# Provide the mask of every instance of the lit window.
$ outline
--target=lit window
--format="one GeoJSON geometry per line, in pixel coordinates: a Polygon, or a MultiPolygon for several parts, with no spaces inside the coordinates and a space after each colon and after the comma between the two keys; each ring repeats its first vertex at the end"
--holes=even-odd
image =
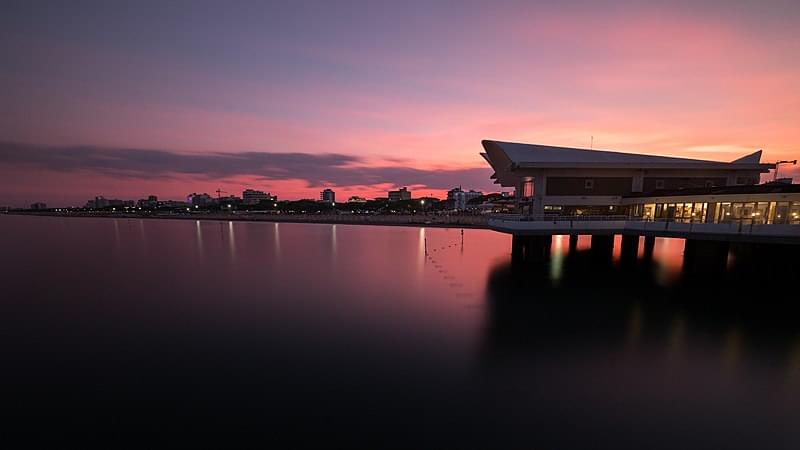
{"type": "Polygon", "coordinates": [[[534,190],[533,181],[525,181],[523,185],[523,197],[525,198],[529,198],[533,196],[534,192],[533,193],[534,190]]]}

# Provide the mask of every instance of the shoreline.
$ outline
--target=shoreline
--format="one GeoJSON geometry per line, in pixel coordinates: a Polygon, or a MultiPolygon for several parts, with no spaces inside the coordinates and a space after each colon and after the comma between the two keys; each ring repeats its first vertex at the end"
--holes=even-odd
{"type": "Polygon", "coordinates": [[[7,212],[6,215],[71,218],[142,219],[228,221],[278,223],[296,223],[341,225],[364,225],[450,228],[488,229],[488,219],[483,216],[432,216],[410,215],[335,215],[269,214],[201,213],[179,214],[139,214],[123,213],[47,212],[7,212]]]}

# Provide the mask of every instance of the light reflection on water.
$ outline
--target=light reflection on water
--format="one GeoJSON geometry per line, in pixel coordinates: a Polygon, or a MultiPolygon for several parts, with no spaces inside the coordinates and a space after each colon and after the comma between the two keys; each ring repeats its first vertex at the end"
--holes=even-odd
{"type": "Polygon", "coordinates": [[[0,216],[0,244],[4,295],[0,348],[9,369],[0,374],[0,393],[5,400],[4,421],[19,425],[46,410],[63,427],[89,422],[102,429],[124,423],[136,429],[167,421],[191,427],[249,428],[280,434],[298,425],[344,439],[369,433],[392,436],[396,443],[424,435],[423,447],[584,447],[618,445],[620,436],[640,447],[688,445],[703,430],[703,442],[725,448],[800,444],[796,424],[800,419],[800,340],[793,297],[770,285],[774,279],[792,280],[791,265],[777,257],[729,257],[728,272],[720,275],[685,273],[682,240],[657,239],[652,261],[645,261],[640,239],[637,265],[620,262],[620,239],[603,259],[592,253],[590,237],[582,235],[571,253],[567,236],[554,237],[549,259],[539,264],[511,265],[511,237],[485,230],[458,229],[262,223],[146,220],[129,227],[109,219],[70,219],[0,216]]]}

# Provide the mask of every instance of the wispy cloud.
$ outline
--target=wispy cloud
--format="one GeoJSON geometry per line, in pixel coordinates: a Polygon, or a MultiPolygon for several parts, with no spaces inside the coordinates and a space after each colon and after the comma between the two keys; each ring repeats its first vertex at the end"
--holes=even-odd
{"type": "Polygon", "coordinates": [[[486,168],[432,169],[420,169],[409,166],[407,161],[398,160],[386,165],[367,165],[364,159],[356,156],[334,153],[315,154],[295,152],[284,153],[274,152],[215,152],[198,154],[182,153],[158,149],[118,148],[87,146],[41,146],[11,142],[0,142],[0,164],[21,169],[29,168],[63,172],[88,171],[105,175],[148,180],[168,178],[175,175],[190,175],[213,179],[220,179],[248,176],[268,180],[302,180],[310,186],[351,186],[400,185],[423,186],[433,189],[444,189],[460,184],[489,188],[490,169],[486,168]]]}

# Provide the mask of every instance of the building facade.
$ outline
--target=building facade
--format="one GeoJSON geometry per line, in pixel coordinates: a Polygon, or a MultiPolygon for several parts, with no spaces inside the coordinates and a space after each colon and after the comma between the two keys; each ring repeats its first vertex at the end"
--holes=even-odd
{"type": "Polygon", "coordinates": [[[187,196],[186,202],[193,207],[201,207],[209,205],[215,203],[214,199],[207,193],[198,194],[200,193],[192,193],[187,196]]]}
{"type": "Polygon", "coordinates": [[[483,194],[482,192],[473,190],[465,191],[464,192],[460,186],[448,191],[447,196],[447,207],[461,211],[468,209],[468,203],[473,199],[481,197],[483,194]]]}
{"type": "Polygon", "coordinates": [[[768,183],[763,185],[683,189],[668,191],[660,191],[649,194],[632,195],[623,199],[622,204],[628,216],[647,220],[689,223],[738,223],[743,225],[778,224],[800,224],[800,184],[768,183]]]}
{"type": "Polygon", "coordinates": [[[388,192],[388,201],[392,202],[404,200],[411,200],[411,192],[405,187],[403,187],[398,190],[388,192]]]}
{"type": "Polygon", "coordinates": [[[270,201],[274,202],[277,201],[277,196],[273,196],[269,193],[257,190],[249,189],[245,189],[242,193],[242,203],[246,205],[255,205],[263,201],[270,201]]]}
{"type": "Polygon", "coordinates": [[[142,199],[138,200],[137,205],[139,208],[150,209],[155,209],[159,207],[159,202],[157,196],[153,195],[149,195],[147,199],[142,199]]]}
{"type": "Polygon", "coordinates": [[[328,188],[327,188],[320,192],[320,201],[324,203],[331,204],[331,205],[335,204],[335,193],[332,189],[328,188]]]}
{"type": "Polygon", "coordinates": [[[363,197],[357,196],[352,196],[348,199],[347,203],[352,204],[363,204],[367,203],[367,199],[363,197]]]}
{"type": "Polygon", "coordinates": [[[514,187],[518,213],[537,216],[549,215],[604,215],[625,214],[630,203],[625,199],[650,193],[674,190],[757,185],[761,174],[769,171],[775,165],[760,163],[761,154],[760,150],[731,162],[723,162],[584,149],[486,140],[482,142],[485,152],[481,154],[494,170],[493,179],[503,187],[514,187]]]}

